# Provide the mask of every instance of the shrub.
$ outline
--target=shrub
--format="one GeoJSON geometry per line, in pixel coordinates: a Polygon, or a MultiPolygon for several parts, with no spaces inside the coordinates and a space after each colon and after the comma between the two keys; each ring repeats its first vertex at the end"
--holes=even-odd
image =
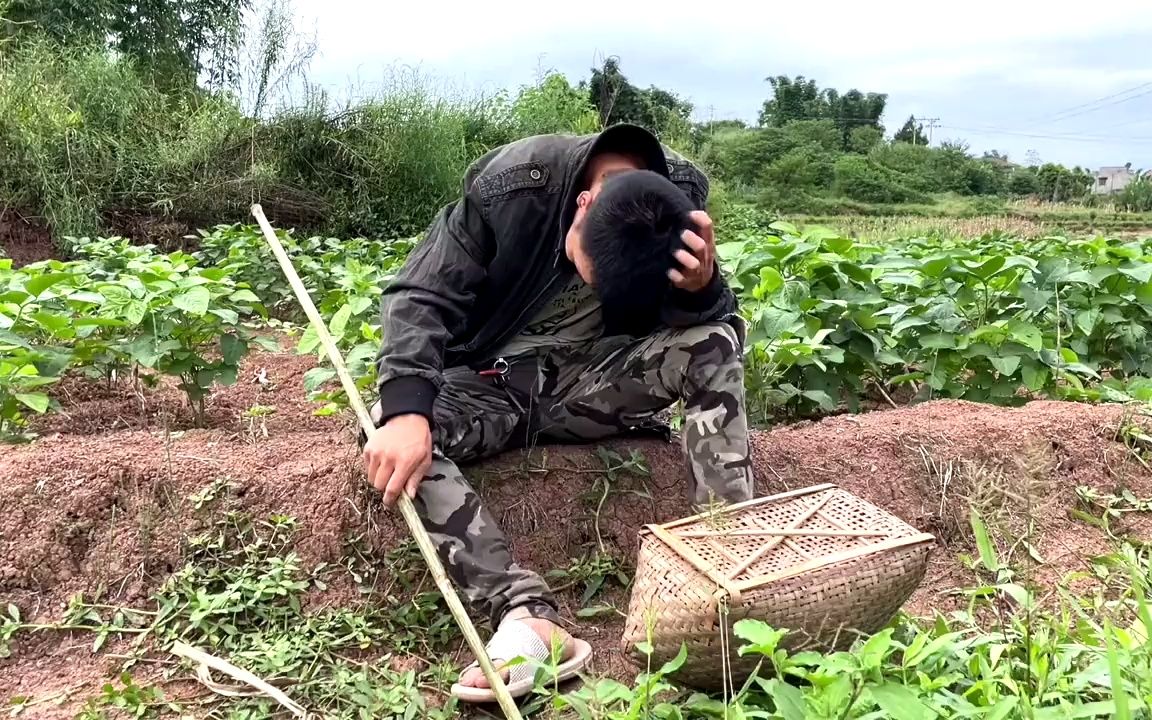
{"type": "Polygon", "coordinates": [[[847,197],[865,202],[884,203],[925,203],[930,201],[927,196],[911,187],[908,176],[885,167],[867,158],[853,155],[839,157],[835,165],[835,191],[847,197]]]}

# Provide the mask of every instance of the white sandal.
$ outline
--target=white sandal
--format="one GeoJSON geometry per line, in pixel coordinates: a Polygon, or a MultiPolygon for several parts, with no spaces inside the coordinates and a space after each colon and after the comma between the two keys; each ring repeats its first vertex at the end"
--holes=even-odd
{"type": "MultiPolygon", "coordinates": [[[[520,657],[526,660],[507,669],[509,676],[506,686],[512,698],[524,696],[533,690],[537,665],[533,660],[549,663],[551,650],[532,628],[519,619],[506,618],[488,642],[486,648],[493,665],[499,669],[499,665],[520,657]]],[[[576,648],[571,657],[557,666],[555,676],[548,681],[562,682],[571,678],[584,668],[590,658],[592,651],[590,644],[577,638],[570,638],[576,648]]],[[[478,703],[496,702],[496,697],[493,689],[465,686],[455,682],[451,689],[452,695],[465,702],[478,703]]],[[[461,671],[461,676],[471,669],[479,667],[477,662],[473,662],[461,671]]]]}

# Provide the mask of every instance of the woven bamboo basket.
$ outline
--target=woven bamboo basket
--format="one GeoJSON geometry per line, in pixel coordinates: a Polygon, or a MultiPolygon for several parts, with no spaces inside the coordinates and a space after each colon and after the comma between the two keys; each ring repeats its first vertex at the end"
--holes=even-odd
{"type": "Polygon", "coordinates": [[[793,651],[805,650],[832,651],[845,649],[860,636],[875,633],[889,623],[922,580],[934,536],[920,532],[889,513],[829,483],[732,505],[663,525],[648,525],[642,530],[634,585],[621,645],[639,662],[645,662],[635,645],[651,642],[653,670],[677,655],[685,643],[689,657],[673,679],[703,689],[720,689],[727,679],[738,688],[763,658],[752,654],[742,657],[737,652],[743,641],[733,635],[732,626],[741,619],[753,618],[788,632],[780,646],[793,651]],[[722,672],[727,654],[730,672],[722,672]]]}

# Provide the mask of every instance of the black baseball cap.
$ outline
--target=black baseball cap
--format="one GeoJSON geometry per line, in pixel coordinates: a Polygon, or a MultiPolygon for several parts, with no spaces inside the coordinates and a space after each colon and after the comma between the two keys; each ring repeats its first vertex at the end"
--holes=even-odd
{"type": "Polygon", "coordinates": [[[668,178],[670,174],[668,163],[663,147],[655,135],[642,127],[626,123],[622,123],[608,127],[600,133],[590,148],[589,157],[608,152],[614,152],[635,155],[643,160],[647,169],[668,178]]]}

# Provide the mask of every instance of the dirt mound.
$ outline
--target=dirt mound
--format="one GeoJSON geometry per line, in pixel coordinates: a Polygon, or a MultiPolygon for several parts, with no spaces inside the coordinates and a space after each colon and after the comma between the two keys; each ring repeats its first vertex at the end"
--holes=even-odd
{"type": "Polygon", "coordinates": [[[0,246],[4,257],[12,258],[14,267],[18,267],[46,259],[59,258],[58,252],[53,242],[51,233],[46,225],[24,217],[10,209],[0,209],[0,246]]]}
{"type": "MultiPolygon", "coordinates": [[[[298,518],[298,549],[306,566],[342,560],[350,537],[365,536],[385,550],[406,534],[397,518],[382,511],[373,493],[365,490],[354,436],[345,420],[314,418],[299,381],[312,359],[259,353],[248,359],[238,385],[221,390],[210,404],[219,422],[214,429],[157,430],[155,409],[176,402],[162,393],[145,398],[145,412],[134,394],[65,385],[57,393],[69,420],[45,419],[42,438],[31,445],[0,448],[0,606],[13,601],[32,619],[57,618],[72,592],[101,593],[102,603],[137,604],[181,562],[182,542],[211,519],[196,500],[206,492],[228,492],[237,506],[255,515],[284,514],[298,518]],[[248,432],[238,412],[255,404],[277,406],[263,433],[248,432]],[[261,370],[275,382],[271,390],[245,380],[261,370]]],[[[1067,517],[1080,485],[1111,493],[1124,486],[1139,496],[1152,496],[1152,479],[1122,438],[1130,420],[1122,407],[1036,401],[1017,410],[960,402],[935,402],[911,408],[832,418],[754,434],[758,496],[831,481],[941,538],[926,579],[909,606],[917,614],[957,606],[949,591],[974,577],[958,560],[958,552],[972,552],[966,527],[968,503],[976,504],[1005,535],[1029,531],[1045,564],[1035,570],[1041,584],[1083,567],[1083,560],[1106,549],[1103,532],[1067,517]]],[[[465,470],[508,535],[518,561],[539,571],[561,570],[601,549],[627,571],[635,553],[637,531],[644,523],[668,521],[688,514],[684,465],[678,445],[636,440],[603,444],[614,456],[599,455],[594,447],[533,448],[465,470]],[[613,472],[608,483],[604,467],[628,461],[634,452],[650,473],[613,472]]],[[[594,670],[625,678],[636,672],[616,649],[621,626],[618,614],[578,619],[585,576],[571,574],[554,578],[563,614],[599,651],[594,670]]],[[[46,656],[65,664],[69,656],[42,637],[19,642],[12,658],[0,661],[0,697],[40,692],[46,656]]],[[[626,608],[627,592],[609,579],[591,604],[626,608]]],[[[352,602],[356,588],[334,587],[324,603],[352,602]]]]}

